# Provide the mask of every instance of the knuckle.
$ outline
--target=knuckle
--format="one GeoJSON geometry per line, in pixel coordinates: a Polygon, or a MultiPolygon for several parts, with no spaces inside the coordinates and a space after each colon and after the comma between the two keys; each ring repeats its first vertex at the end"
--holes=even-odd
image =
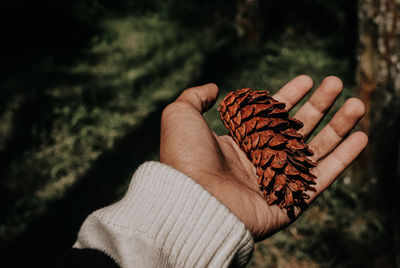
{"type": "Polygon", "coordinates": [[[164,109],[161,116],[162,120],[169,118],[175,114],[176,114],[182,111],[182,109],[183,109],[187,108],[187,104],[182,102],[176,101],[167,105],[164,109]]]}
{"type": "Polygon", "coordinates": [[[161,115],[162,120],[164,120],[170,116],[170,115],[174,113],[175,107],[175,103],[170,103],[172,104],[167,105],[164,109],[162,113],[162,117],[161,115]]]}
{"type": "Polygon", "coordinates": [[[192,88],[188,88],[184,90],[183,91],[181,94],[181,96],[187,97],[191,96],[192,92],[192,88]]]}

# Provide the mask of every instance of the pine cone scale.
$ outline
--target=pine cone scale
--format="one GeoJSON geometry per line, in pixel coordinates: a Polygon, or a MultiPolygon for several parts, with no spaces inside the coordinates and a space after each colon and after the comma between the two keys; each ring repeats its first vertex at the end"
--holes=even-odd
{"type": "Polygon", "coordinates": [[[304,191],[310,188],[310,185],[315,184],[316,177],[310,173],[310,169],[317,165],[306,157],[314,154],[304,142],[302,136],[298,131],[304,124],[300,121],[290,117],[285,109],[286,105],[277,101],[268,95],[268,91],[255,91],[248,88],[229,93],[221,103],[218,109],[224,124],[235,141],[247,155],[250,160],[256,168],[257,181],[268,205],[278,204],[281,208],[286,208],[288,212],[293,210],[294,206],[298,206],[310,197],[304,191]]]}

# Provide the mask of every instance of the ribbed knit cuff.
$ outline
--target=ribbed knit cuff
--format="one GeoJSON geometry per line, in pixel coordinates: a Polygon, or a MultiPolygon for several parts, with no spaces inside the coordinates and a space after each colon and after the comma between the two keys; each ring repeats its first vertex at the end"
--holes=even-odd
{"type": "Polygon", "coordinates": [[[184,174],[166,165],[156,162],[147,162],[140,166],[134,175],[126,195],[118,202],[112,205],[96,211],[87,218],[82,226],[74,247],[81,248],[92,248],[100,250],[110,256],[122,267],[211,267],[226,267],[232,262],[240,266],[246,265],[251,256],[254,242],[251,234],[246,228],[244,224],[219,201],[197,183],[184,174]]]}

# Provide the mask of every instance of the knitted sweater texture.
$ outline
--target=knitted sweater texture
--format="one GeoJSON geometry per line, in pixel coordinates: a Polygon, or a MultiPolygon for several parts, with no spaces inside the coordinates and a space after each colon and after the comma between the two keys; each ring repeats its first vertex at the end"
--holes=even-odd
{"type": "Polygon", "coordinates": [[[120,267],[226,267],[231,264],[239,266],[243,266],[248,263],[252,254],[254,242],[252,236],[243,223],[218,200],[188,176],[164,164],[157,162],[146,162],[140,166],[134,174],[128,190],[124,197],[119,201],[107,207],[98,210],[89,215],[82,225],[74,248],[87,248],[99,250],[111,257],[120,267]]]}

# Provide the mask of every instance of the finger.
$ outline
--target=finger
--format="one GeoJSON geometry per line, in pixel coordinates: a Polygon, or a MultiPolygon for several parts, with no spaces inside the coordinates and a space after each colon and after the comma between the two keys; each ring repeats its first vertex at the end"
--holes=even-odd
{"type": "Polygon", "coordinates": [[[160,156],[161,161],[174,167],[173,163],[184,163],[189,160],[193,160],[197,162],[211,161],[211,159],[202,159],[207,154],[218,155],[218,149],[213,131],[209,128],[201,113],[204,112],[214,104],[218,94],[218,87],[214,84],[207,84],[202,86],[187,89],[173,102],[164,109],[161,118],[160,156]],[[187,148],[196,148],[202,153],[193,154],[193,150],[187,148]]]}
{"type": "Polygon", "coordinates": [[[313,94],[309,100],[301,107],[294,117],[304,123],[304,127],[298,131],[304,136],[307,137],[318,124],[332,105],[341,92],[343,88],[343,84],[341,80],[334,76],[330,76],[325,78],[317,90],[313,94]]]}
{"type": "Polygon", "coordinates": [[[366,146],[368,142],[368,136],[363,132],[359,131],[354,133],[347,138],[330,154],[323,160],[311,172],[317,176],[317,183],[315,186],[315,191],[309,191],[310,198],[309,203],[313,200],[321,193],[344,171],[357,157],[366,146]]]}
{"type": "Polygon", "coordinates": [[[314,152],[314,156],[310,157],[310,159],[316,162],[323,158],[333,150],[342,140],[347,134],[355,125],[360,118],[364,115],[365,111],[365,106],[359,99],[355,98],[349,98],[339,110],[333,117],[329,123],[318,133],[308,145],[314,152]]]}
{"type": "Polygon", "coordinates": [[[275,99],[286,104],[286,108],[288,111],[308,93],[312,89],[313,85],[313,81],[309,76],[305,75],[301,75],[296,77],[281,88],[273,97],[275,99]]]}
{"type": "Polygon", "coordinates": [[[215,102],[217,98],[218,94],[218,89],[217,85],[213,83],[209,83],[202,86],[194,87],[184,90],[182,94],[177,98],[175,102],[183,102],[190,105],[200,113],[207,111],[215,102]]]}

